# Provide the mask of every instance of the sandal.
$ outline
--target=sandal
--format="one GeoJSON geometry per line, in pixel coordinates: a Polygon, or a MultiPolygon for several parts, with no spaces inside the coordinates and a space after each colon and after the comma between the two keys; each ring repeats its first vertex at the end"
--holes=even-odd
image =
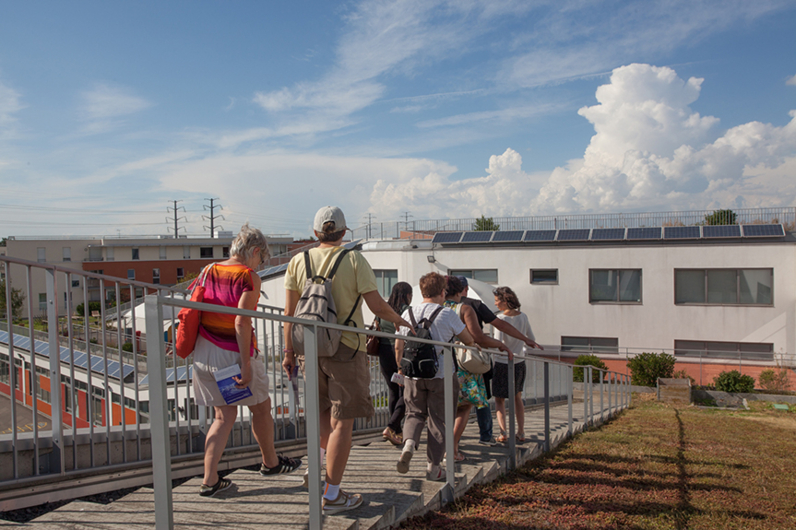
{"type": "Polygon", "coordinates": [[[501,433],[496,439],[497,442],[503,444],[507,443],[508,441],[508,437],[503,433],[501,433]]]}
{"type": "Polygon", "coordinates": [[[264,462],[262,463],[259,470],[260,474],[265,476],[293,472],[301,466],[301,460],[286,457],[282,455],[278,455],[278,464],[271,468],[267,467],[264,462]]]}
{"type": "Polygon", "coordinates": [[[516,438],[517,442],[522,444],[523,443],[527,442],[526,441],[525,433],[523,432],[519,432],[521,433],[517,433],[516,438]]]}
{"type": "Polygon", "coordinates": [[[459,453],[454,456],[454,461],[457,462],[462,462],[466,460],[466,457],[461,453],[459,453]]]}
{"type": "Polygon", "coordinates": [[[231,480],[222,478],[219,478],[218,482],[212,486],[202,484],[200,490],[200,496],[207,497],[213,497],[218,493],[230,488],[232,484],[231,480]]]}

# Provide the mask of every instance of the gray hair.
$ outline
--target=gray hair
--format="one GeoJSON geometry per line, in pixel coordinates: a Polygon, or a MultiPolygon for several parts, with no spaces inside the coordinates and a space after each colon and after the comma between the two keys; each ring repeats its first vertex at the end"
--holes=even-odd
{"type": "Polygon", "coordinates": [[[242,227],[239,233],[232,242],[230,246],[230,256],[241,258],[246,261],[261,252],[265,260],[269,258],[270,254],[266,238],[259,229],[250,227],[247,221],[242,227]]]}

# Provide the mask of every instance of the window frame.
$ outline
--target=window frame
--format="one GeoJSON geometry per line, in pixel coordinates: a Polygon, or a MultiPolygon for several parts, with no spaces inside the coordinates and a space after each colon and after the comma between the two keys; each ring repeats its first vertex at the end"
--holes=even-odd
{"type": "Polygon", "coordinates": [[[140,260],[140,249],[137,247],[132,247],[131,250],[131,260],[140,260]]]}
{"type": "Polygon", "coordinates": [[[594,337],[572,336],[566,336],[562,335],[560,338],[560,348],[562,352],[566,351],[585,352],[603,354],[619,354],[619,342],[618,337],[594,337]],[[616,341],[616,346],[597,346],[597,348],[615,348],[615,351],[609,351],[602,349],[595,350],[592,344],[593,340],[612,341],[616,341]],[[580,348],[576,346],[565,346],[564,343],[565,339],[577,339],[588,340],[588,345],[584,348],[580,348]]]}
{"type": "Polygon", "coordinates": [[[135,269],[128,269],[127,272],[127,279],[130,280],[135,280],[135,269]]]}
{"type": "Polygon", "coordinates": [[[160,284],[161,279],[160,270],[159,268],[153,268],[152,271],[152,283],[155,284],[160,284]]]}
{"type": "Polygon", "coordinates": [[[200,259],[213,259],[214,257],[214,249],[211,245],[210,247],[200,247],[200,259]],[[206,255],[209,248],[209,252],[210,256],[206,255]]]}
{"type": "Polygon", "coordinates": [[[590,304],[603,305],[607,304],[612,305],[643,305],[643,270],[640,268],[590,268],[588,271],[588,296],[590,304]],[[614,271],[616,274],[616,296],[615,300],[594,300],[592,296],[592,287],[593,273],[596,271],[614,271]],[[638,300],[620,300],[621,292],[620,288],[621,280],[621,272],[638,272],[639,282],[638,289],[639,293],[638,300]]]}
{"type": "Polygon", "coordinates": [[[716,341],[704,340],[674,339],[674,354],[676,358],[697,358],[697,355],[691,355],[682,352],[696,351],[700,351],[699,359],[719,359],[735,361],[758,361],[769,362],[774,360],[774,343],[731,341],[716,341]],[[751,351],[742,349],[744,346],[759,347],[768,347],[770,351],[751,351]],[[731,344],[735,346],[734,350],[729,349],[723,350],[709,347],[724,344],[731,344]],[[726,356],[710,355],[711,351],[715,352],[730,353],[734,353],[736,356],[726,356]],[[702,348],[693,348],[683,343],[702,343],[702,348]],[[771,358],[760,358],[764,355],[771,358]]]}
{"type": "Polygon", "coordinates": [[[373,269],[377,284],[377,289],[381,297],[385,299],[389,299],[393,287],[398,281],[398,269],[373,269]],[[384,273],[394,273],[394,277],[395,281],[391,284],[385,282],[387,279],[384,273]]]}
{"type": "Polygon", "coordinates": [[[62,247],[62,261],[65,262],[71,262],[71,247],[62,247]]]}
{"type": "Polygon", "coordinates": [[[451,276],[463,276],[469,279],[474,279],[494,286],[500,285],[499,280],[499,268],[470,268],[468,269],[449,269],[447,274],[451,276]],[[483,272],[485,271],[494,271],[495,275],[495,281],[485,281],[475,277],[475,272],[483,272]]]}
{"type": "Polygon", "coordinates": [[[774,293],[774,267],[712,267],[710,268],[675,268],[673,271],[673,301],[675,306],[702,306],[725,307],[775,307],[774,293]],[[771,287],[771,303],[741,303],[741,275],[742,271],[770,271],[771,287]],[[709,302],[709,271],[735,271],[736,281],[735,287],[736,303],[709,302]],[[703,297],[701,302],[677,302],[677,276],[678,272],[698,272],[700,271],[704,273],[704,290],[703,297]]]}
{"type": "Polygon", "coordinates": [[[555,268],[556,269],[530,269],[530,285],[559,285],[559,269],[555,268]],[[551,272],[551,271],[555,272],[555,280],[540,280],[534,281],[534,272],[551,272]]]}

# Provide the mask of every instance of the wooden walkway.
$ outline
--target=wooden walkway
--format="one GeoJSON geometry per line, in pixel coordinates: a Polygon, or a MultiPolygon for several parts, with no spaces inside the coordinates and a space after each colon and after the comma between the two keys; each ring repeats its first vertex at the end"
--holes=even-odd
{"type": "MultiPolygon", "coordinates": [[[[308,494],[302,487],[303,466],[297,472],[272,478],[263,477],[256,471],[238,470],[228,475],[236,486],[214,498],[203,498],[198,495],[202,477],[194,477],[173,490],[175,528],[294,529],[308,528],[308,494]]],[[[349,491],[363,494],[366,505],[356,510],[324,518],[324,529],[381,529],[395,526],[408,517],[422,514],[440,507],[439,493],[443,483],[425,481],[425,441],[412,461],[409,473],[400,476],[394,468],[401,451],[379,437],[370,444],[353,447],[342,486],[349,491]]],[[[153,489],[141,488],[136,491],[108,505],[75,501],[25,524],[0,522],[0,526],[29,527],[40,529],[93,529],[116,530],[154,527],[153,489]]],[[[473,417],[460,445],[468,460],[457,466],[456,495],[460,495],[474,484],[493,480],[506,471],[509,450],[504,446],[489,447],[478,445],[478,429],[473,417]]],[[[544,428],[543,408],[537,405],[526,409],[526,434],[530,440],[518,448],[518,465],[541,454],[544,428]]],[[[551,407],[551,449],[565,440],[567,435],[567,403],[563,402],[551,407]]],[[[583,426],[583,403],[573,403],[573,433],[581,432],[583,426]]],[[[595,409],[595,423],[599,423],[599,401],[595,409]]]]}

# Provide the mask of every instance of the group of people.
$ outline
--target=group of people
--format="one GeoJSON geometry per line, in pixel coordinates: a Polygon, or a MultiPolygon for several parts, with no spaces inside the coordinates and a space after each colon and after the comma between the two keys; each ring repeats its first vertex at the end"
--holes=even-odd
{"type": "MultiPolygon", "coordinates": [[[[455,338],[465,345],[496,349],[510,357],[524,348],[538,348],[526,316],[519,311],[520,304],[510,287],[501,287],[494,291],[495,303],[502,313],[497,316],[479,300],[469,298],[466,278],[429,273],[419,279],[422,302],[412,307],[412,287],[404,281],[395,285],[387,302],[379,295],[375,275],[367,260],[357,250],[344,253],[342,243],[347,227],[344,214],[339,208],[327,206],[317,212],[312,226],[320,246],[290,260],[285,277],[285,315],[294,316],[308,273],[324,277],[337,265],[330,289],[337,315],[348,315],[348,326],[364,329],[361,299],[379,321],[381,331],[400,334],[408,339],[380,339],[379,352],[380,367],[388,385],[390,421],[382,437],[402,449],[396,468],[399,473],[407,472],[424,426],[428,424],[427,480],[445,480],[445,470],[440,466],[445,453],[444,366],[441,347],[437,347],[439,367],[433,379],[404,377],[400,383],[393,379],[400,370],[405,344],[415,332],[412,323],[431,318],[430,332],[434,340],[447,342],[455,338]],[[484,322],[496,329],[495,339],[483,333],[484,322]]],[[[206,436],[204,478],[199,495],[211,496],[232,486],[230,480],[219,477],[218,466],[240,405],[248,405],[252,413],[252,428],[262,454],[261,475],[294,472],[302,461],[275,453],[268,381],[262,362],[253,361],[258,354],[250,317],[203,312],[194,358],[194,388],[197,404],[215,408],[215,419],[206,436]],[[250,388],[252,396],[228,406],[215,383],[214,372],[239,363],[241,375],[235,379],[238,388],[250,388]]],[[[323,513],[332,514],[360,507],[363,497],[340,488],[349,456],[355,419],[374,415],[367,355],[361,333],[344,331],[335,354],[318,358],[321,441],[321,464],[327,469],[323,489],[323,513]]],[[[508,396],[507,359],[496,355],[493,369],[483,375],[471,374],[459,366],[451,399],[457,406],[454,434],[455,461],[466,459],[458,447],[472,408],[476,406],[481,443],[490,445],[506,441],[505,399],[514,398],[517,404],[518,441],[524,441],[521,393],[525,374],[524,362],[515,363],[515,396],[508,396]],[[492,418],[488,403],[491,385],[495,398],[500,434],[496,440],[492,434],[492,418]]],[[[262,282],[254,271],[269,258],[267,243],[261,231],[245,225],[230,247],[230,259],[210,266],[204,271],[205,303],[255,310],[262,282]]],[[[294,350],[292,324],[285,323],[282,367],[293,378],[296,366],[304,373],[306,359],[294,350]]],[[[303,485],[309,487],[306,471],[303,485]]]]}

